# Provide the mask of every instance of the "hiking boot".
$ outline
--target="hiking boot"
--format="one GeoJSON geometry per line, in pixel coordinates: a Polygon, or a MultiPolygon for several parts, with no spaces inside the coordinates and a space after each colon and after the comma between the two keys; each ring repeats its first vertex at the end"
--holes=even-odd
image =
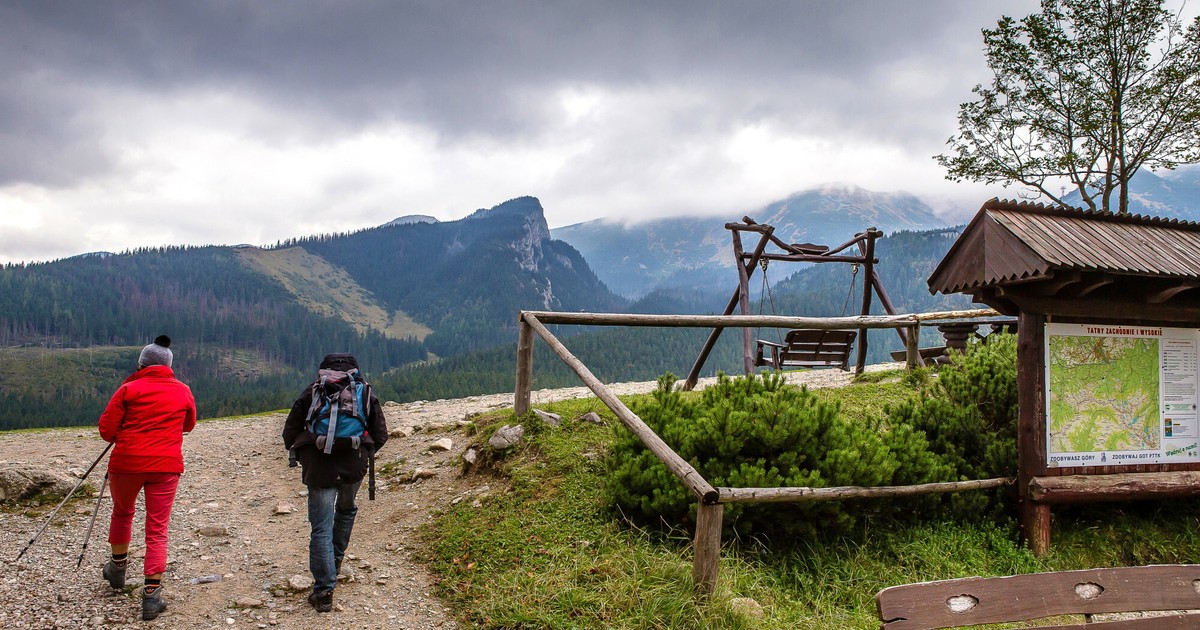
{"type": "Polygon", "coordinates": [[[162,587],[156,589],[151,593],[147,593],[143,590],[142,609],[142,621],[149,621],[154,619],[167,608],[167,604],[161,599],[162,587]]]}
{"type": "Polygon", "coordinates": [[[111,588],[119,590],[124,588],[126,583],[126,567],[117,567],[113,560],[110,558],[103,568],[103,576],[109,583],[111,588]]]}
{"type": "Polygon", "coordinates": [[[322,613],[332,611],[332,591],[320,592],[314,591],[308,596],[307,600],[317,612],[322,613]]]}

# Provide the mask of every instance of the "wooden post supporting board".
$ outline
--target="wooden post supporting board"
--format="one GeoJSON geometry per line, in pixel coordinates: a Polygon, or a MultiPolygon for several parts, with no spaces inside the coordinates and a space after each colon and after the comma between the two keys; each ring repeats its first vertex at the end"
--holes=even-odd
{"type": "Polygon", "coordinates": [[[706,504],[701,500],[698,504],[696,530],[694,544],[694,581],[698,594],[705,597],[711,596],[715,592],[717,580],[724,504],[706,504]]]}
{"type": "Polygon", "coordinates": [[[1047,447],[1044,426],[1045,411],[1044,354],[1045,316],[1022,311],[1019,316],[1017,338],[1018,422],[1018,491],[1021,527],[1028,545],[1035,556],[1042,557],[1048,552],[1050,544],[1050,508],[1048,504],[1034,502],[1030,494],[1030,483],[1034,477],[1046,474],[1047,447]]]}
{"type": "Polygon", "coordinates": [[[920,325],[915,325],[908,328],[905,340],[906,350],[906,370],[910,372],[923,364],[919,348],[919,337],[920,325]]]}
{"type": "Polygon", "coordinates": [[[531,399],[533,347],[534,338],[532,329],[522,316],[519,320],[519,332],[517,350],[517,362],[515,382],[514,407],[514,412],[518,417],[529,412],[531,399]]]}

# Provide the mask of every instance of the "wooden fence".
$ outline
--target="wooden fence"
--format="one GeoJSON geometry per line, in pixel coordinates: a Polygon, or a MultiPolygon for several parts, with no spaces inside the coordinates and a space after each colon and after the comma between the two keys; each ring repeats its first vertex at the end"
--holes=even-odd
{"type": "Polygon", "coordinates": [[[799,487],[767,488],[714,487],[657,435],[547,329],[546,324],[625,326],[732,328],[737,327],[767,327],[797,329],[843,329],[906,328],[906,363],[910,369],[918,364],[918,338],[921,325],[925,322],[993,317],[998,313],[990,309],[900,315],[823,318],[776,316],[610,314],[536,311],[520,311],[514,402],[514,412],[520,416],[530,411],[534,334],[540,337],[555,353],[643,444],[694,494],[698,501],[697,523],[694,541],[694,561],[693,574],[697,590],[703,597],[712,594],[716,587],[724,504],[739,502],[788,502],[889,497],[993,488],[1013,482],[1007,478],[925,484],[909,486],[811,488],[799,487]]]}

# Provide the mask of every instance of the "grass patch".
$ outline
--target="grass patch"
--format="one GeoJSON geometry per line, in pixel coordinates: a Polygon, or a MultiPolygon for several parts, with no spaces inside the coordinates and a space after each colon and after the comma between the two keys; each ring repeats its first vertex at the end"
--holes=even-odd
{"type": "MultiPolygon", "coordinates": [[[[809,390],[821,400],[828,402],[835,402],[840,405],[842,416],[849,418],[883,417],[885,407],[898,404],[912,395],[913,389],[897,381],[891,382],[873,381],[861,382],[856,380],[853,384],[839,388],[823,388],[809,390]]],[[[870,373],[871,377],[879,373],[870,373]]]]}
{"type": "Polygon", "coordinates": [[[896,369],[871,371],[858,374],[853,378],[854,382],[863,384],[870,383],[895,382],[900,381],[904,378],[908,371],[902,368],[896,369]]]}
{"type": "MultiPolygon", "coordinates": [[[[510,480],[510,492],[488,498],[480,509],[457,505],[423,532],[432,548],[432,564],[442,579],[439,595],[449,600],[472,627],[498,628],[695,627],[697,620],[719,627],[739,627],[718,611],[696,606],[691,597],[691,565],[684,540],[665,545],[640,532],[621,530],[605,511],[600,483],[602,452],[612,435],[612,428],[568,420],[561,428],[544,427],[529,434],[534,437],[519,454],[497,464],[510,480]]],[[[573,401],[550,407],[566,419],[594,410],[611,423],[617,421],[599,403],[573,401]]]]}
{"type": "MultiPolygon", "coordinates": [[[[464,501],[443,512],[421,531],[432,570],[440,577],[438,593],[464,625],[481,628],[799,628],[815,630],[878,629],[874,593],[887,586],[927,580],[1158,563],[1189,562],[1200,554],[1200,501],[1184,500],[1055,508],[1051,554],[1036,559],[1020,542],[1014,525],[931,523],[899,528],[868,524],[851,537],[830,533],[821,540],[770,548],[761,541],[724,542],[717,591],[707,602],[694,596],[690,542],[686,531],[664,536],[625,526],[604,504],[602,458],[617,432],[625,430],[599,400],[583,398],[540,407],[563,416],[563,427],[551,427],[501,411],[476,418],[482,437],[504,423],[526,422],[527,443],[493,465],[509,479],[509,491],[485,498],[479,508],[464,501]],[[573,420],[588,411],[596,411],[609,427],[573,420]]],[[[875,414],[910,391],[905,384],[859,384],[818,393],[840,401],[844,414],[875,414]]]]}
{"type": "Polygon", "coordinates": [[[378,477],[386,479],[389,478],[399,477],[404,472],[404,467],[408,461],[402,456],[379,465],[377,473],[378,477]]]}
{"type": "MultiPolygon", "coordinates": [[[[71,506],[82,505],[86,506],[95,504],[96,498],[93,496],[96,490],[91,481],[85,481],[64,504],[65,492],[49,491],[40,492],[34,495],[20,499],[4,501],[0,501],[0,512],[13,514],[19,513],[29,518],[40,518],[48,514],[62,502],[64,510],[71,506]]],[[[62,519],[62,522],[56,521],[50,526],[60,526],[66,524],[66,519],[62,519]]]]}

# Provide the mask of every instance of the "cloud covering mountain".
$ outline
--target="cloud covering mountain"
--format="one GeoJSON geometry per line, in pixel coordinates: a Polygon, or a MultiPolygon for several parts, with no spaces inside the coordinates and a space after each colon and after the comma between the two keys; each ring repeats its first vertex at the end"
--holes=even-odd
{"type": "MultiPolygon", "coordinates": [[[[629,223],[601,220],[587,222],[552,230],[553,236],[570,244],[580,251],[607,286],[627,297],[639,297],[657,288],[711,289],[722,285],[735,286],[737,281],[730,233],[724,223],[740,221],[742,214],[731,213],[725,217],[676,217],[629,223]]],[[[911,194],[872,192],[853,185],[831,184],[801,192],[746,213],[753,221],[774,226],[776,236],[788,243],[807,242],[835,247],[852,239],[854,235],[872,226],[884,231],[930,229],[948,225],[926,204],[911,194]]],[[[755,244],[747,242],[743,245],[750,250],[755,244]]]]}

